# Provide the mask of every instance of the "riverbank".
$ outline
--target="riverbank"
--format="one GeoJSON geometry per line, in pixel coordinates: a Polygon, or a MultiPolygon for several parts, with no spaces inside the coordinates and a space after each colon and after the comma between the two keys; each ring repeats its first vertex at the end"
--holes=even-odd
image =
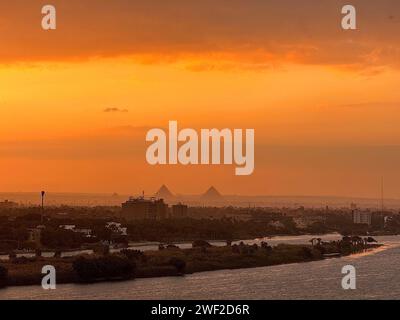
{"type": "Polygon", "coordinates": [[[42,266],[51,265],[57,269],[57,284],[68,283],[95,282],[169,276],[180,276],[197,272],[232,269],[250,268],[322,260],[331,256],[344,256],[369,250],[379,247],[379,244],[355,243],[347,241],[332,241],[315,245],[294,245],[282,244],[272,247],[263,242],[260,246],[242,244],[230,246],[211,246],[207,245],[186,249],[171,246],[162,250],[142,252],[134,250],[125,250],[121,252],[103,256],[95,255],[84,255],[77,257],[51,258],[42,257],[28,258],[17,258],[0,264],[7,271],[7,275],[2,282],[4,286],[40,285],[43,277],[42,266]],[[79,267],[76,261],[80,261],[79,267]],[[85,273],[80,272],[85,269],[85,273]]]}

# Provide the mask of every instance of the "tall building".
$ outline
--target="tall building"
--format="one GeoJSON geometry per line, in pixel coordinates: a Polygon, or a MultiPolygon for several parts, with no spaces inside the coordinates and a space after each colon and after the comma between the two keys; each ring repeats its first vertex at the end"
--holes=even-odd
{"type": "Polygon", "coordinates": [[[150,198],[140,197],[136,198],[132,197],[127,201],[122,204],[122,212],[121,217],[127,220],[149,219],[158,220],[167,218],[168,205],[164,203],[163,199],[150,198]]]}
{"type": "Polygon", "coordinates": [[[372,216],[371,212],[363,212],[358,210],[354,210],[352,211],[353,217],[353,222],[356,224],[364,224],[371,225],[371,216],[372,216]]]}
{"type": "Polygon", "coordinates": [[[188,206],[181,203],[177,204],[172,206],[172,211],[171,218],[186,218],[188,215],[188,206]]]}

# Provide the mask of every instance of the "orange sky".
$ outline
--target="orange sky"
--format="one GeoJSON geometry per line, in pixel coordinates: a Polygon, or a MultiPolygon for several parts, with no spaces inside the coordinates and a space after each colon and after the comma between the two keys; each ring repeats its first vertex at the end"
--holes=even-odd
{"type": "Polygon", "coordinates": [[[34,191],[44,189],[51,191],[137,193],[144,189],[151,193],[164,183],[178,193],[199,193],[213,184],[224,193],[237,194],[379,196],[381,175],[385,176],[387,197],[400,197],[399,143],[400,97],[400,48],[398,40],[400,25],[400,5],[399,1],[352,1],[358,11],[358,31],[343,31],[340,27],[342,1],[270,1],[257,0],[201,1],[172,0],[168,1],[99,0],[95,2],[87,0],[51,1],[57,8],[58,30],[45,32],[41,28],[41,0],[0,2],[0,191],[34,191]],[[151,167],[145,160],[145,135],[150,128],[167,127],[169,120],[177,120],[181,128],[254,128],[256,133],[256,170],[251,177],[236,177],[233,166],[151,167]]]}

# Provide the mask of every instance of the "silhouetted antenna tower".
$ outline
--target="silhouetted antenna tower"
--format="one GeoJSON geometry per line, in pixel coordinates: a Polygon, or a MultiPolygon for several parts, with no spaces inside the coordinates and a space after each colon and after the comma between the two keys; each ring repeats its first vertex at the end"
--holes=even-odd
{"type": "Polygon", "coordinates": [[[384,178],[382,175],[381,180],[381,211],[383,214],[384,208],[384,178]]]}

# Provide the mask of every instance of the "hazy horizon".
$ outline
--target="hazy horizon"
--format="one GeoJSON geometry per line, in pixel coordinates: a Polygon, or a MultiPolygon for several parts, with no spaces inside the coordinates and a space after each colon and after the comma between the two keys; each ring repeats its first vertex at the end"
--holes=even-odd
{"type": "MultiPolygon", "coordinates": [[[[324,208],[327,206],[333,209],[348,208],[354,203],[360,208],[367,209],[381,210],[381,198],[371,198],[340,196],[275,195],[258,195],[254,196],[222,194],[222,198],[203,198],[204,192],[196,194],[184,194],[174,193],[174,197],[159,197],[164,199],[167,204],[173,204],[182,202],[190,206],[212,206],[223,207],[227,206],[242,207],[264,207],[285,208],[283,207],[297,208],[303,206],[306,208],[324,208]]],[[[45,204],[49,206],[71,205],[84,206],[119,206],[131,196],[137,197],[141,196],[141,193],[120,194],[108,193],[59,193],[47,192],[45,199],[45,204]]],[[[23,205],[40,205],[41,201],[39,193],[35,192],[27,192],[23,193],[13,192],[6,193],[0,191],[0,202],[6,200],[13,201],[23,205]]],[[[384,210],[395,210],[400,209],[400,198],[384,198],[384,210]]],[[[145,197],[153,197],[156,193],[146,193],[145,197]]]]}
{"type": "MultiPolygon", "coordinates": [[[[249,194],[229,193],[225,193],[219,189],[215,188],[220,192],[222,196],[227,197],[278,197],[289,197],[294,198],[298,197],[307,198],[339,198],[358,199],[381,200],[380,196],[373,197],[353,196],[342,195],[318,194],[273,194],[255,194],[253,195],[249,194]]],[[[72,191],[46,191],[47,195],[51,194],[56,195],[89,195],[112,196],[140,196],[144,193],[139,191],[135,192],[120,193],[118,192],[108,192],[72,191]]],[[[13,194],[23,194],[36,195],[40,196],[40,191],[0,191],[0,201],[2,195],[13,194]]],[[[205,193],[207,189],[200,191],[196,193],[190,193],[176,192],[170,189],[175,197],[184,196],[200,196],[205,193]]],[[[157,193],[158,189],[153,192],[145,192],[145,197],[149,197],[154,195],[157,193]]],[[[394,200],[400,199],[400,197],[386,197],[383,199],[394,200]]]]}

